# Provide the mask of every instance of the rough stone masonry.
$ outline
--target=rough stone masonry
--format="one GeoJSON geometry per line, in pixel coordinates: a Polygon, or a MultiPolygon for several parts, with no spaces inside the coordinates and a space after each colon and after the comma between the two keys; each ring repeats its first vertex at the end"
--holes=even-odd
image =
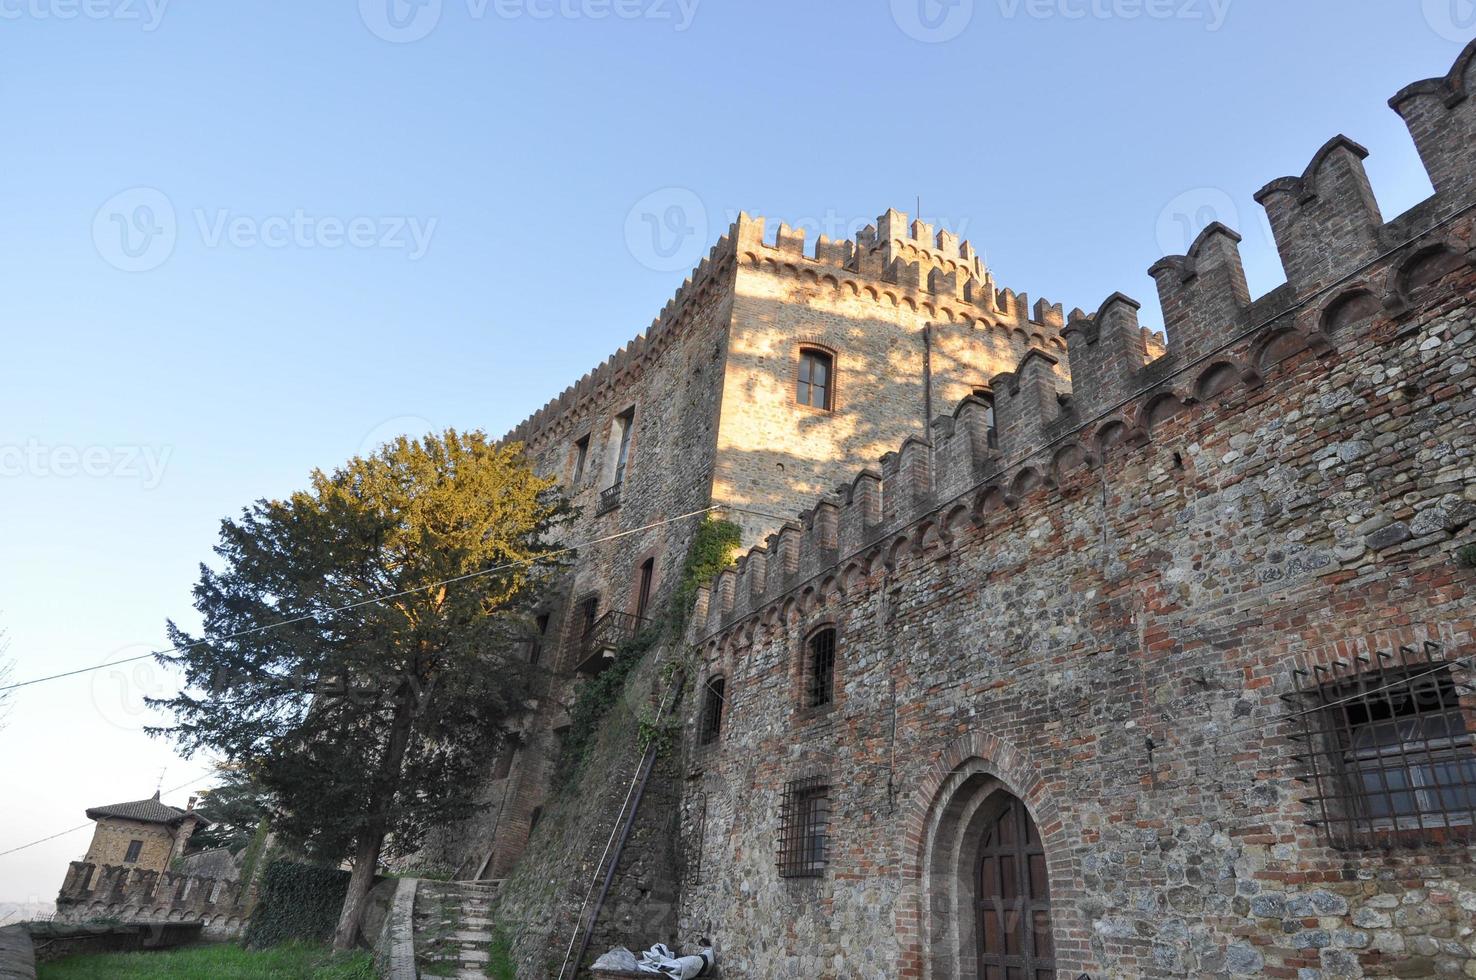
{"type": "Polygon", "coordinates": [[[1327,142],[1300,176],[1273,181],[1261,191],[1288,283],[1253,302],[1246,287],[1234,230],[1213,224],[1188,251],[1152,267],[1166,318],[1167,351],[1149,354],[1132,299],[1119,295],[1063,324],[1070,392],[1057,350],[1033,343],[1013,371],[992,378],[988,401],[972,395],[754,547],[698,600],[702,680],[690,705],[682,833],[697,848],[680,890],[680,937],[712,936],[730,977],[1476,977],[1476,878],[1471,847],[1476,809],[1476,641],[1476,396],[1471,389],[1476,348],[1476,98],[1476,43],[1445,77],[1412,84],[1390,102],[1408,123],[1437,193],[1405,214],[1385,222],[1363,171],[1364,148],[1342,136],[1327,142]]]}
{"type": "MultiPolygon", "coordinates": [[[[1140,326],[1136,301],[1114,293],[1091,315],[999,287],[971,244],[890,210],[853,240],[806,243],[804,232],[742,215],[648,330],[509,434],[584,507],[567,538],[588,545],[542,611],[528,655],[549,670],[518,749],[490,764],[487,815],[446,834],[436,857],[463,878],[506,878],[501,907],[525,979],[556,975],[589,892],[637,758],[616,724],[569,791],[551,793],[572,697],[603,665],[596,638],[666,605],[703,508],[718,506],[743,529],[746,554],[702,594],[686,641],[698,652],[680,753],[656,768],[594,932],[599,942],[715,941],[726,977],[950,978],[1476,976],[1476,880],[1469,847],[1476,807],[1472,678],[1476,492],[1472,379],[1476,44],[1447,73],[1394,96],[1436,190],[1430,199],[1386,222],[1363,170],[1364,149],[1344,136],[1327,141],[1300,176],[1277,179],[1260,191],[1288,281],[1260,299],[1249,296],[1234,229],[1211,224],[1187,252],[1153,264],[1167,339],[1140,326]]],[[[628,690],[630,729],[656,673],[648,663],[628,690]]]]}

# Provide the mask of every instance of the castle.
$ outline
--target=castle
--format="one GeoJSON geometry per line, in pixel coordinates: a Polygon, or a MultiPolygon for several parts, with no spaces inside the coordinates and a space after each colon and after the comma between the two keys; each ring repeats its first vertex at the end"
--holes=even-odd
{"type": "MultiPolygon", "coordinates": [[[[516,748],[494,763],[488,810],[447,848],[458,877],[499,879],[524,977],[564,976],[572,940],[715,942],[726,976],[994,978],[1476,976],[1476,751],[1471,659],[1476,656],[1476,396],[1470,390],[1476,341],[1476,42],[1444,77],[1411,84],[1389,102],[1408,125],[1436,193],[1391,221],[1381,215],[1356,142],[1336,136],[1301,173],[1259,191],[1286,273],[1285,285],[1252,299],[1232,228],[1212,224],[1187,251],[1152,265],[1167,338],[1143,329],[1135,300],[1116,293],[1087,315],[998,286],[971,244],[890,210],[852,241],[828,241],[742,215],[648,330],[509,434],[584,507],[568,539],[587,543],[562,588],[541,608],[527,657],[549,668],[549,686],[516,748]],[[648,657],[695,655],[680,703],[681,737],[650,780],[613,779],[595,770],[562,796],[551,793],[571,693],[667,601],[696,530],[714,507],[743,530],[738,563],[700,591],[685,637],[648,657]]],[[[665,690],[637,675],[631,696],[665,690]]]]}

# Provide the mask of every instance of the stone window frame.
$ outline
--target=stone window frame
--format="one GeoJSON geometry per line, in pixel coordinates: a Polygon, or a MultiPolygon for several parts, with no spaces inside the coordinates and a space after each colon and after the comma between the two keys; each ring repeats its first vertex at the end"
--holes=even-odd
{"type": "Polygon", "coordinates": [[[840,374],[840,355],[837,349],[823,342],[808,338],[801,338],[794,342],[794,352],[789,390],[789,402],[796,409],[824,415],[835,415],[840,409],[838,378],[840,374]],[[799,402],[800,369],[806,352],[816,352],[826,356],[830,363],[830,373],[827,386],[827,403],[824,407],[799,402]]]}
{"type": "Polygon", "coordinates": [[[725,721],[728,717],[728,709],[731,703],[728,694],[728,675],[720,670],[711,672],[701,685],[703,697],[698,719],[697,741],[699,749],[709,749],[721,744],[725,721]],[[714,694],[718,701],[716,722],[713,718],[713,700],[714,694]],[[713,684],[721,684],[721,690],[714,692],[713,684]]]}
{"type": "Polygon", "coordinates": [[[570,444],[571,457],[568,464],[570,475],[569,486],[572,493],[577,495],[589,482],[591,455],[593,444],[593,432],[586,427],[582,434],[575,437],[570,444]]]}
{"type": "Polygon", "coordinates": [[[145,841],[138,839],[130,839],[125,851],[123,859],[123,863],[137,863],[140,858],[145,841]]]}
{"type": "Polygon", "coordinates": [[[798,634],[799,643],[795,658],[795,667],[792,673],[792,695],[795,706],[795,719],[798,724],[827,716],[835,710],[840,697],[839,669],[841,662],[841,625],[838,617],[826,615],[805,624],[798,634]],[[836,635],[831,670],[830,699],[826,702],[815,706],[810,703],[810,689],[812,678],[812,666],[810,646],[814,637],[826,630],[831,630],[836,635]]]}
{"type": "Polygon", "coordinates": [[[566,668],[572,670],[578,665],[584,633],[581,627],[583,621],[582,612],[588,602],[594,600],[594,621],[598,622],[603,595],[598,589],[590,589],[580,594],[569,604],[561,659],[565,660],[566,668]]]}
{"type": "Polygon", "coordinates": [[[832,852],[834,801],[833,795],[834,781],[828,772],[806,770],[792,775],[780,788],[778,832],[776,843],[776,870],[781,881],[805,883],[825,877],[832,852]],[[802,817],[804,822],[797,833],[794,829],[796,820],[802,817]],[[807,805],[813,801],[817,803],[813,815],[807,805]]]}
{"type": "Polygon", "coordinates": [[[1415,778],[1436,766],[1466,765],[1468,779],[1476,762],[1476,727],[1470,724],[1472,697],[1463,666],[1466,657],[1449,657],[1440,642],[1426,640],[1375,646],[1349,660],[1333,659],[1328,666],[1314,661],[1311,671],[1294,669],[1295,693],[1280,696],[1291,710],[1298,732],[1292,739],[1305,782],[1314,790],[1305,802],[1319,818],[1311,821],[1323,843],[1343,853],[1448,844],[1466,847],[1476,838],[1476,803],[1469,800],[1472,781],[1453,785],[1466,791],[1468,801],[1445,800],[1449,789],[1415,778]],[[1392,707],[1400,697],[1411,697],[1416,688],[1438,689],[1436,708],[1391,716],[1398,740],[1385,743],[1357,744],[1364,733],[1376,734],[1382,720],[1358,719],[1380,705],[1392,707]],[[1422,721],[1436,718],[1457,721],[1459,728],[1434,734],[1425,731],[1422,721]],[[1392,812],[1395,797],[1408,797],[1416,808],[1408,813],[1392,812]],[[1369,806],[1381,795],[1392,814],[1374,814],[1369,806]],[[1390,786],[1389,773],[1402,773],[1407,786],[1390,786]],[[1369,773],[1379,773],[1380,785],[1374,788],[1366,783],[1369,773]],[[1415,683],[1433,677],[1428,686],[1415,683]]]}
{"type": "Polygon", "coordinates": [[[648,561],[652,561],[652,578],[649,598],[651,605],[646,609],[648,619],[654,618],[650,614],[656,607],[656,600],[663,581],[662,568],[662,558],[665,552],[664,545],[655,545],[635,555],[631,567],[631,571],[627,610],[632,615],[636,615],[639,601],[641,567],[648,561]]]}

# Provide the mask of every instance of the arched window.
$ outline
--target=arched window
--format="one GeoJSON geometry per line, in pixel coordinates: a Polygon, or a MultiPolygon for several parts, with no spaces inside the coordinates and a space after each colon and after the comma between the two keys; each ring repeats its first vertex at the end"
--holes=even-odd
{"type": "Polygon", "coordinates": [[[701,742],[704,746],[718,740],[721,731],[725,702],[725,678],[718,676],[710,679],[706,685],[701,730],[701,742]]]}
{"type": "Polygon", "coordinates": [[[836,656],[836,632],[834,628],[825,628],[812,635],[808,641],[806,703],[808,707],[821,707],[832,703],[834,699],[834,672],[836,656]]]}
{"type": "Polygon", "coordinates": [[[796,384],[796,403],[828,411],[832,409],[834,382],[834,360],[831,354],[819,348],[801,347],[796,384]]]}

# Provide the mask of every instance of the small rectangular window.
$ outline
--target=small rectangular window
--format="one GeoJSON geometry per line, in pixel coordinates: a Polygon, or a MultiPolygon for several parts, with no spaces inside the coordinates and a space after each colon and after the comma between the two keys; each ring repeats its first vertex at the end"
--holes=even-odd
{"type": "Polygon", "coordinates": [[[655,559],[651,558],[642,563],[639,570],[637,600],[635,616],[638,621],[644,621],[649,607],[654,576],[654,565],[655,559]]]}
{"type": "Polygon", "coordinates": [[[623,483],[629,456],[629,452],[633,429],[634,409],[630,409],[618,416],[616,420],[618,444],[611,486],[618,486],[623,483]]]}
{"type": "Polygon", "coordinates": [[[595,624],[598,617],[598,596],[590,596],[582,601],[579,608],[579,621],[578,626],[581,645],[587,644],[592,638],[595,624]]]}
{"type": "Polygon", "coordinates": [[[574,452],[573,472],[570,486],[576,489],[582,484],[587,463],[590,438],[588,434],[575,441],[574,452]]]}
{"type": "Polygon", "coordinates": [[[796,403],[830,411],[832,405],[833,375],[833,359],[828,353],[815,349],[801,349],[796,386],[796,403]]]}
{"type": "Polygon", "coordinates": [[[701,734],[701,741],[704,745],[716,742],[720,734],[725,705],[725,679],[721,677],[714,677],[706,684],[701,734]]]}
{"type": "Polygon", "coordinates": [[[834,698],[834,675],[836,644],[836,631],[832,628],[826,628],[814,634],[809,641],[807,703],[809,707],[818,707],[830,704],[834,698]]]}
{"type": "Polygon", "coordinates": [[[778,870],[782,877],[819,877],[823,874],[828,855],[828,825],[830,806],[827,783],[821,777],[790,781],[785,787],[781,809],[778,870]]]}
{"type": "Polygon", "coordinates": [[[131,840],[128,845],[124,859],[124,863],[133,863],[138,862],[143,844],[141,840],[131,840]]]}
{"type": "Polygon", "coordinates": [[[537,665],[541,659],[545,639],[550,617],[545,613],[537,616],[535,620],[536,633],[530,645],[528,662],[533,665],[537,665]]]}

